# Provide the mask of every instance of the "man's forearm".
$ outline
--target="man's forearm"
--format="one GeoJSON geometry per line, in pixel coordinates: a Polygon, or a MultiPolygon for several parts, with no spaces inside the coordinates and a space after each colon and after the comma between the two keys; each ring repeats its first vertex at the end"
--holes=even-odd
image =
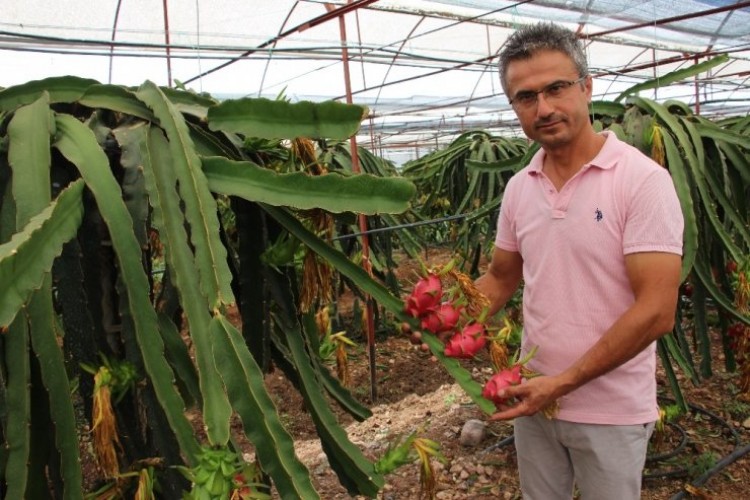
{"type": "Polygon", "coordinates": [[[507,280],[498,279],[489,273],[482,276],[475,281],[476,288],[487,297],[490,303],[489,315],[493,315],[503,307],[512,297],[518,287],[518,282],[508,284],[507,280]]]}

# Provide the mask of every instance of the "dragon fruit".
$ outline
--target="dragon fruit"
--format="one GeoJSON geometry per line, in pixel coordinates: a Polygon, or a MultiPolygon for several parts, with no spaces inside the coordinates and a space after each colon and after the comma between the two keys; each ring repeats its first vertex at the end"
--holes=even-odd
{"type": "Polygon", "coordinates": [[[497,406],[505,404],[508,398],[503,396],[499,396],[500,392],[511,386],[517,385],[522,382],[521,368],[521,364],[516,364],[510,368],[502,370],[491,377],[484,386],[482,393],[483,397],[491,401],[497,406]]]}
{"type": "Polygon", "coordinates": [[[443,302],[440,306],[434,309],[430,310],[427,314],[422,317],[421,325],[422,329],[429,331],[435,334],[452,330],[456,327],[460,318],[461,307],[456,307],[450,302],[443,302]]]}
{"type": "Polygon", "coordinates": [[[405,312],[411,316],[417,318],[424,316],[439,305],[442,299],[442,286],[440,277],[435,274],[431,273],[416,283],[412,293],[407,297],[405,307],[405,312]]]}
{"type": "Polygon", "coordinates": [[[469,324],[449,339],[444,350],[444,354],[449,357],[466,359],[471,358],[477,353],[486,345],[487,337],[486,329],[483,324],[474,322],[469,324]]]}

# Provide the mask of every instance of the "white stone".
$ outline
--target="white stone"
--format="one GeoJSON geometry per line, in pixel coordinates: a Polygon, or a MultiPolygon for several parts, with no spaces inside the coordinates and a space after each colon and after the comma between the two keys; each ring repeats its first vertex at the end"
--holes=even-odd
{"type": "Polygon", "coordinates": [[[475,446],[482,442],[486,436],[487,428],[486,423],[480,420],[472,419],[466,422],[461,430],[460,439],[460,445],[470,447],[475,446]]]}

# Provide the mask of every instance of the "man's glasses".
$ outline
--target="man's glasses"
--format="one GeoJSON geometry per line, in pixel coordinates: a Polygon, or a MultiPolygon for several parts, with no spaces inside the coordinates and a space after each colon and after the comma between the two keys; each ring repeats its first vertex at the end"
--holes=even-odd
{"type": "Polygon", "coordinates": [[[567,90],[573,86],[585,80],[586,76],[573,81],[556,81],[546,86],[538,91],[522,91],[517,93],[513,98],[509,100],[509,103],[518,109],[527,109],[536,105],[538,101],[538,94],[543,94],[546,101],[559,99],[563,97],[567,90]]]}

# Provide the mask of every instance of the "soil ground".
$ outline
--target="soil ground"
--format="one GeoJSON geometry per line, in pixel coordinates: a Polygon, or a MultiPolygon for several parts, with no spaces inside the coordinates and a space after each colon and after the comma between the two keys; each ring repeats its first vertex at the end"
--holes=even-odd
{"type": "MultiPolygon", "coordinates": [[[[339,416],[350,438],[371,460],[377,460],[393,441],[414,431],[439,443],[445,463],[433,461],[437,482],[436,499],[520,499],[514,448],[507,438],[512,435],[511,424],[488,421],[486,438],[476,446],[462,446],[459,439],[464,423],[471,419],[486,421],[486,417],[469,399],[442,366],[396,331],[378,335],[375,350],[376,400],[371,397],[371,378],[366,347],[361,345],[351,350],[348,357],[352,392],[373,411],[373,416],[363,422],[355,422],[345,414],[339,416]]],[[[662,433],[655,433],[646,470],[642,498],[647,500],[670,499],[686,488],[694,494],[685,498],[736,500],[750,497],[750,453],[723,468],[699,488],[688,485],[735,450],[747,447],[750,437],[750,405],[736,398],[737,374],[725,373],[723,355],[717,348],[713,353],[713,376],[695,387],[678,373],[684,393],[692,406],[691,413],[680,417],[662,433]]],[[[312,472],[316,487],[323,499],[341,499],[352,498],[340,484],[321,451],[313,425],[300,396],[277,370],[267,376],[267,385],[275,400],[283,421],[295,438],[297,454],[312,472]]],[[[377,497],[386,500],[421,498],[418,466],[412,463],[386,476],[386,484],[377,497]]],[[[461,362],[477,377],[486,376],[490,363],[484,353],[468,363],[461,362]]],[[[398,271],[401,279],[412,279],[416,264],[403,257],[398,271]]],[[[451,256],[445,251],[431,251],[425,260],[435,264],[444,264],[451,256]]],[[[658,375],[662,404],[668,405],[670,394],[661,368],[658,375]]],[[[343,296],[339,302],[339,310],[345,312],[351,303],[351,297],[343,296]]]]}

